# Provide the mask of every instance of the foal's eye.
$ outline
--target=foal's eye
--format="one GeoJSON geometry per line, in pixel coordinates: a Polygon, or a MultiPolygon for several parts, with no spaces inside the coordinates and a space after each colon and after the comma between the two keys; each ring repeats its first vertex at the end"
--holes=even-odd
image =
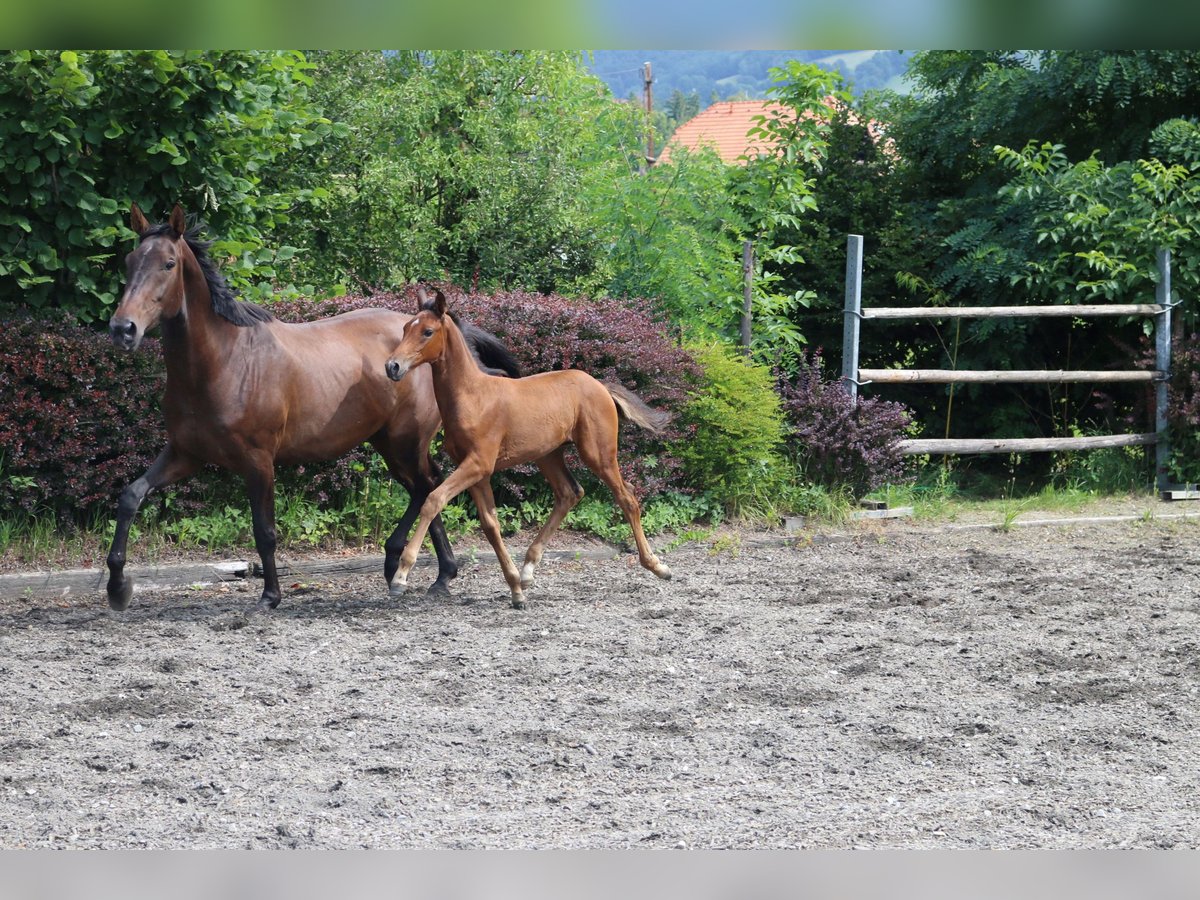
{"type": "Polygon", "coordinates": [[[430,328],[426,328],[423,333],[424,338],[429,338],[433,336],[434,330],[430,328]]]}
{"type": "Polygon", "coordinates": [[[174,268],[176,264],[176,260],[168,260],[163,267],[168,270],[169,270],[174,268]]]}

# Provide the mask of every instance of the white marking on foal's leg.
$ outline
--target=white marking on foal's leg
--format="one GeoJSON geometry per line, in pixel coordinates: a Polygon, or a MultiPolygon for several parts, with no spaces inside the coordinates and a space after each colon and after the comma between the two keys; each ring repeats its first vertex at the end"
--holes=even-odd
{"type": "Polygon", "coordinates": [[[520,579],[521,585],[523,589],[529,589],[534,583],[534,577],[535,563],[527,560],[522,567],[520,579]]]}
{"type": "Polygon", "coordinates": [[[401,596],[407,592],[407,582],[408,572],[397,572],[389,586],[389,596],[394,598],[401,596]]]}

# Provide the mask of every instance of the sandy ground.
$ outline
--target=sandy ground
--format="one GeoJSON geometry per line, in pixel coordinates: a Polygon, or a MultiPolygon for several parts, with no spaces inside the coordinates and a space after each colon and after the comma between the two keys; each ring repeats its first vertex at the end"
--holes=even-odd
{"type": "MultiPolygon", "coordinates": [[[[1197,725],[1200,720],[1200,525],[1172,522],[976,531],[892,521],[842,537],[733,534],[668,552],[675,580],[661,583],[629,558],[545,563],[526,612],[512,611],[495,563],[465,564],[452,600],[387,599],[378,574],[294,582],[273,615],[250,615],[258,583],[138,592],[128,613],[109,612],[102,595],[0,599],[0,847],[1197,847],[1200,843],[1197,725]]],[[[435,570],[422,566],[412,578],[423,589],[435,570]]]]}

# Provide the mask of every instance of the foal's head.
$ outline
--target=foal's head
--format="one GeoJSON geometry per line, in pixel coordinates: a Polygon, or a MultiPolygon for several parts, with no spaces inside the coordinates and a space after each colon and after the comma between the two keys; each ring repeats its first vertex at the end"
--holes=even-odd
{"type": "Polygon", "coordinates": [[[446,298],[439,289],[433,299],[429,299],[423,288],[418,288],[420,302],[418,314],[404,326],[403,337],[384,367],[390,380],[400,381],[407,372],[419,365],[437,360],[445,351],[446,337],[445,326],[449,317],[446,298]]]}
{"type": "Polygon", "coordinates": [[[186,223],[183,208],[176,203],[167,225],[152,228],[137,205],[133,204],[131,210],[131,227],[141,238],[139,245],[125,259],[127,277],[126,286],[120,303],[109,324],[110,335],[115,345],[124,350],[136,349],[147,332],[161,320],[178,316],[184,300],[183,257],[191,252],[185,241],[186,223]]]}

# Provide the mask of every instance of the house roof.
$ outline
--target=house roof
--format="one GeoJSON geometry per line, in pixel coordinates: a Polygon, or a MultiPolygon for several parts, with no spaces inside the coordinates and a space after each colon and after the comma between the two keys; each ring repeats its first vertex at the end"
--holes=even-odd
{"type": "Polygon", "coordinates": [[[705,145],[712,145],[722,160],[730,164],[738,163],[740,156],[759,148],[746,137],[748,132],[756,123],[753,118],[780,108],[779,104],[756,100],[740,101],[721,101],[713,104],[697,115],[678,127],[658,156],[656,162],[665,163],[670,161],[673,149],[681,146],[693,151],[705,145]]]}
{"type": "MultiPolygon", "coordinates": [[[[749,130],[759,124],[755,118],[786,108],[780,104],[762,100],[722,101],[713,104],[693,118],[678,127],[658,156],[656,163],[670,162],[673,150],[682,147],[692,151],[706,145],[712,145],[720,157],[726,164],[745,164],[741,157],[765,150],[765,146],[747,137],[749,130]]],[[[841,104],[836,98],[830,97],[825,100],[825,105],[832,109],[841,104]]],[[[877,141],[880,137],[878,125],[871,121],[869,129],[877,141]]]]}

